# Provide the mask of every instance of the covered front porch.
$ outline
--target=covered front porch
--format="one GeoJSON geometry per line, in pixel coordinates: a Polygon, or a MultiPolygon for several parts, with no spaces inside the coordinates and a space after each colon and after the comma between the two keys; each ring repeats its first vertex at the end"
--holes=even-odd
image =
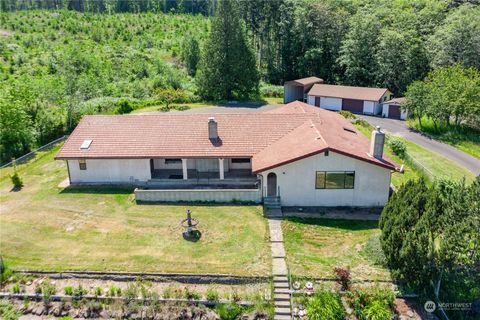
{"type": "Polygon", "coordinates": [[[148,182],[148,187],[152,187],[166,189],[210,189],[214,188],[231,189],[255,189],[259,188],[259,180],[256,175],[252,174],[250,158],[209,158],[179,159],[150,159],[151,178],[148,182]]]}

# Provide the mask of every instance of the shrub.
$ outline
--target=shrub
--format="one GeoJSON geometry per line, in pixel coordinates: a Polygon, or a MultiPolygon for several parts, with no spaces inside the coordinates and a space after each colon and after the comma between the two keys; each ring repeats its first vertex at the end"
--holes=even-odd
{"type": "Polygon", "coordinates": [[[206,293],[206,299],[209,301],[218,301],[219,299],[219,295],[218,291],[213,288],[208,288],[207,292],[206,293]]]}
{"type": "Polygon", "coordinates": [[[79,287],[76,287],[73,291],[73,296],[77,297],[81,297],[87,293],[85,289],[80,285],[77,286],[79,287]]]}
{"type": "Polygon", "coordinates": [[[134,109],[130,102],[127,100],[121,100],[118,104],[118,106],[115,112],[117,114],[127,114],[133,111],[134,109]]]}
{"type": "Polygon", "coordinates": [[[323,291],[317,291],[312,299],[308,300],[306,305],[308,317],[311,320],[343,320],[345,317],[345,312],[339,296],[329,291],[321,290],[323,291]]]}
{"type": "Polygon", "coordinates": [[[233,304],[222,304],[218,305],[215,309],[216,312],[222,320],[233,320],[237,318],[243,311],[242,307],[235,303],[231,303],[233,304]]]}
{"type": "Polygon", "coordinates": [[[399,139],[395,138],[392,138],[388,140],[388,145],[394,154],[398,156],[402,159],[404,159],[407,153],[407,148],[404,142],[399,139]]]}
{"type": "Polygon", "coordinates": [[[201,299],[201,295],[198,292],[187,287],[185,287],[184,295],[186,299],[194,300],[198,300],[201,299]]]}
{"type": "Polygon", "coordinates": [[[4,262],[2,257],[0,255],[0,284],[2,284],[6,281],[11,277],[13,276],[13,271],[10,269],[8,267],[4,262]]]}
{"type": "Polygon", "coordinates": [[[64,291],[65,295],[69,295],[71,296],[73,295],[73,291],[74,291],[73,287],[69,286],[65,287],[64,286],[64,291]]]}
{"type": "Polygon", "coordinates": [[[372,303],[367,306],[364,310],[363,314],[365,319],[370,320],[391,320],[393,316],[392,312],[389,307],[380,301],[372,301],[372,303]]]}
{"type": "Polygon", "coordinates": [[[166,287],[163,291],[163,298],[170,299],[168,298],[172,298],[173,294],[173,290],[172,286],[170,286],[166,287]]]}
{"type": "Polygon", "coordinates": [[[20,291],[20,286],[17,282],[17,284],[14,284],[12,288],[12,293],[15,294],[19,294],[21,290],[20,291]]]}
{"type": "Polygon", "coordinates": [[[43,295],[43,301],[47,304],[50,300],[51,295],[55,295],[57,291],[56,287],[50,281],[46,281],[42,283],[41,287],[41,291],[43,295]]]}
{"type": "Polygon", "coordinates": [[[284,91],[284,87],[280,85],[274,85],[265,83],[261,83],[260,88],[260,93],[262,97],[283,97],[284,91]]]}
{"type": "Polygon", "coordinates": [[[138,296],[138,289],[136,284],[134,283],[129,283],[127,286],[126,290],[125,290],[123,295],[126,300],[133,300],[137,298],[138,296]]]}
{"type": "Polygon", "coordinates": [[[342,290],[347,290],[350,288],[351,280],[350,270],[347,268],[343,268],[337,267],[333,269],[335,270],[334,271],[337,276],[337,280],[339,284],[340,283],[342,287],[342,290]]]}
{"type": "Polygon", "coordinates": [[[347,119],[356,119],[356,117],[352,112],[344,110],[340,110],[342,111],[338,111],[340,112],[338,113],[347,119]]]}
{"type": "Polygon", "coordinates": [[[23,182],[21,178],[17,172],[14,173],[14,174],[10,176],[10,178],[14,187],[14,188],[19,189],[23,187],[23,182]]]}
{"type": "Polygon", "coordinates": [[[13,170],[14,174],[10,176],[11,181],[15,189],[21,189],[23,186],[23,181],[21,177],[19,175],[17,171],[16,162],[14,158],[12,161],[13,170]]]}
{"type": "Polygon", "coordinates": [[[358,288],[347,293],[347,297],[354,311],[354,313],[360,320],[372,320],[391,319],[393,315],[392,311],[391,311],[394,305],[395,294],[390,288],[376,286],[368,288],[358,289],[358,288]],[[389,318],[371,317],[378,311],[379,316],[384,315],[388,312],[389,314],[389,318]]]}
{"type": "Polygon", "coordinates": [[[95,290],[95,295],[97,296],[101,296],[102,294],[102,289],[100,287],[96,287],[95,290]]]}
{"type": "Polygon", "coordinates": [[[121,289],[117,287],[113,286],[111,286],[108,290],[108,296],[112,297],[116,296],[120,296],[121,294],[121,289]]]}
{"type": "Polygon", "coordinates": [[[18,320],[21,315],[21,312],[16,309],[12,303],[7,300],[0,300],[0,319],[7,320],[18,320]]]}

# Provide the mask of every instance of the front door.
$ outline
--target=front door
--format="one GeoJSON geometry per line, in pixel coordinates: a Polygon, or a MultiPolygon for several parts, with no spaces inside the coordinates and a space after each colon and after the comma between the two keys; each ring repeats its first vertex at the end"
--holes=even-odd
{"type": "Polygon", "coordinates": [[[276,196],[277,194],[277,177],[275,173],[269,173],[267,177],[267,196],[276,196]]]}

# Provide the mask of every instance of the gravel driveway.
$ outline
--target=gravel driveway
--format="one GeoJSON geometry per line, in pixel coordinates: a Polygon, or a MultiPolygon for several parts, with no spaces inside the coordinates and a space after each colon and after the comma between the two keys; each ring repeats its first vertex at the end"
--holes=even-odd
{"type": "Polygon", "coordinates": [[[464,167],[476,175],[480,175],[480,160],[461,151],[447,144],[439,142],[410,129],[407,125],[406,121],[384,118],[362,115],[358,115],[358,117],[368,122],[374,126],[379,126],[389,133],[400,136],[439,154],[440,154],[464,167]]]}

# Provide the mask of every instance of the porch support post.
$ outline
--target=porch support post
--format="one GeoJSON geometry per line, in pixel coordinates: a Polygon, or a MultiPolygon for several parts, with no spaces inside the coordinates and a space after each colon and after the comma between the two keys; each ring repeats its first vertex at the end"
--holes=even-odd
{"type": "Polygon", "coordinates": [[[219,158],[219,177],[222,181],[224,178],[224,160],[223,158],[219,158]]]}
{"type": "Polygon", "coordinates": [[[188,159],[182,159],[182,167],[183,175],[183,179],[186,180],[188,179],[187,160],[188,159]]]}

